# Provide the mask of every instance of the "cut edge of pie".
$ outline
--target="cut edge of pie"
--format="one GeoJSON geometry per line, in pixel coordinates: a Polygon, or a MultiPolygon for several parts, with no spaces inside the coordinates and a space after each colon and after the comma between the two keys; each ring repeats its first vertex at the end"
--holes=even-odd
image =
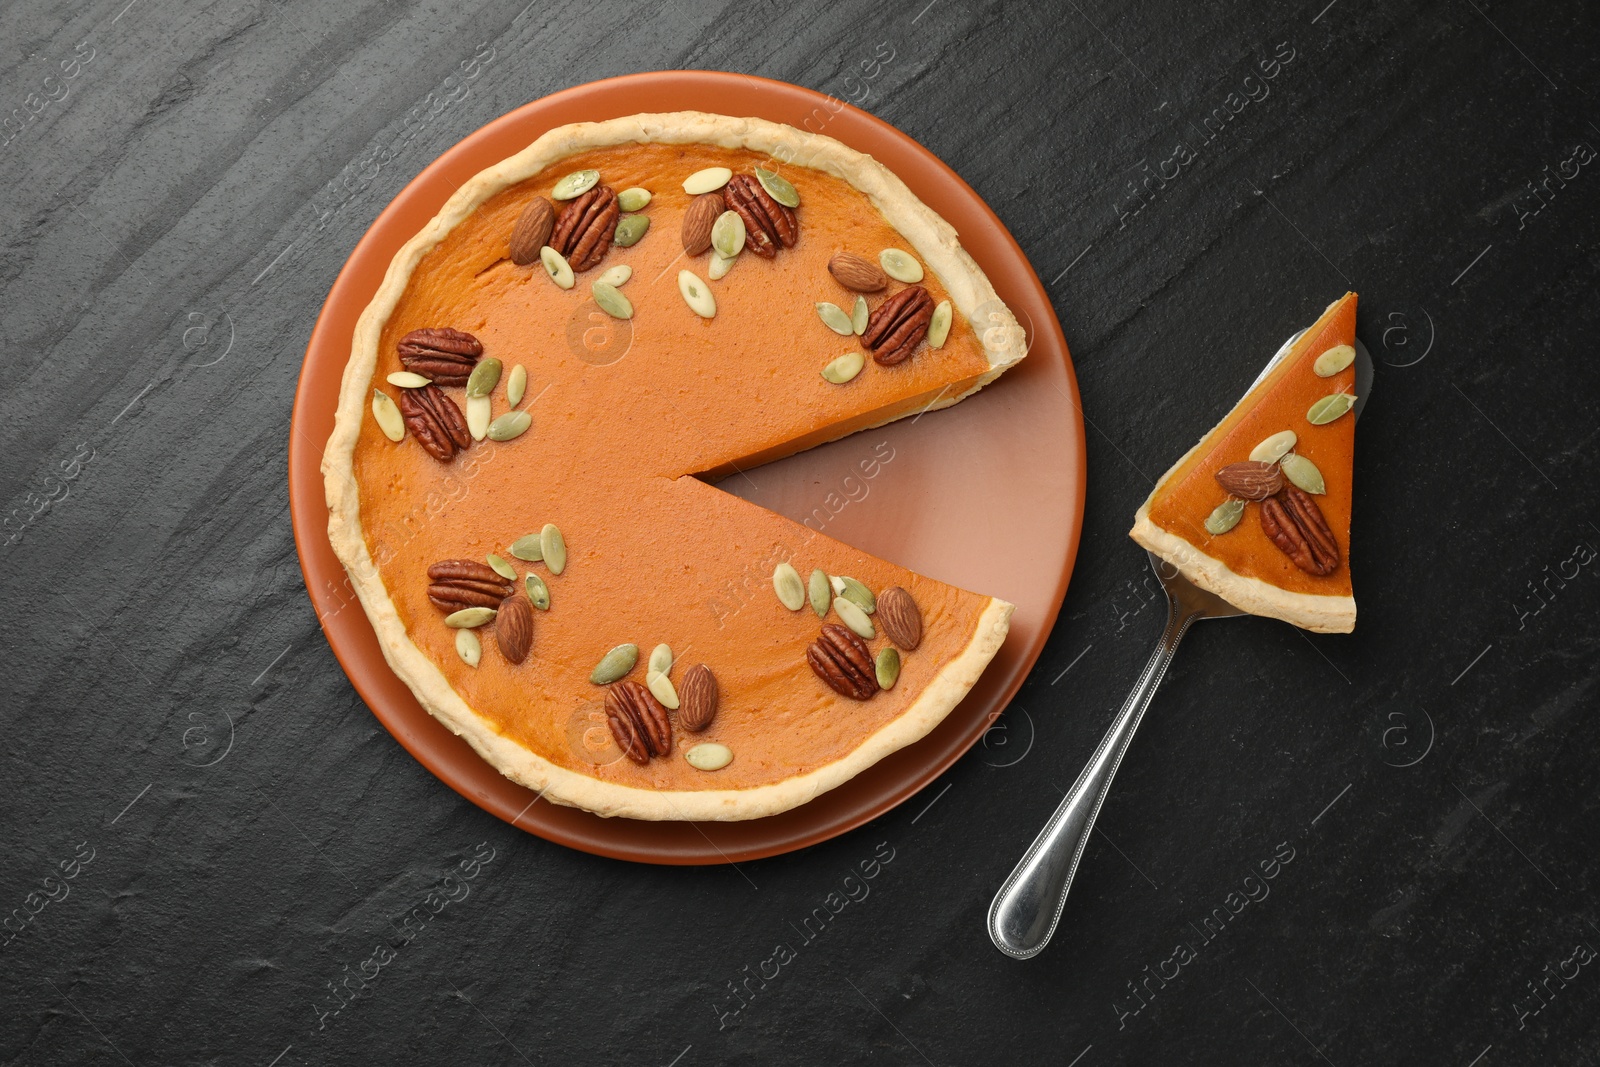
{"type": "MultiPolygon", "coordinates": [[[[554,802],[610,817],[675,821],[756,819],[794,808],[842,784],[891,753],[926,737],[969,692],[1006,638],[1014,605],[991,596],[962,650],[947,661],[906,709],[836,761],[771,784],[732,790],[653,790],[604,781],[560,766],[502,735],[491,721],[475,712],[411,639],[365,542],[353,458],[377,361],[380,335],[422,258],[490,197],[583,150],[633,143],[702,144],[786,155],[793,163],[839,177],[864,194],[934,272],[979,338],[990,368],[965,389],[915,409],[916,413],[948,407],[978,391],[1028,354],[1025,331],[960,242],[955,228],[926,205],[888,167],[832,138],[761,119],[678,111],[559,126],[540,136],[523,151],[473,176],[395,255],[376,294],[359,317],[342,381],[335,423],[322,457],[331,543],[375,631],[386,661],[424,708],[504,775],[554,802]]],[[[879,426],[914,413],[909,409],[892,413],[879,426]]]]}
{"type": "MultiPolygon", "coordinates": [[[[1304,368],[1326,347],[1325,335],[1330,327],[1339,326],[1339,344],[1354,344],[1354,293],[1348,293],[1329,305],[1274,369],[1248,390],[1227,415],[1163,474],[1137,512],[1129,537],[1176,568],[1190,581],[1246,613],[1275,618],[1313,632],[1352,633],[1357,613],[1353,595],[1331,595],[1291,591],[1254,576],[1242,575],[1188,538],[1157,525],[1150,517],[1151,508],[1194,458],[1208,450],[1233,424],[1297,370],[1304,368]]],[[[1340,566],[1349,568],[1348,530],[1346,526],[1340,566]]],[[[1349,469],[1338,472],[1348,479],[1349,469]]]]}

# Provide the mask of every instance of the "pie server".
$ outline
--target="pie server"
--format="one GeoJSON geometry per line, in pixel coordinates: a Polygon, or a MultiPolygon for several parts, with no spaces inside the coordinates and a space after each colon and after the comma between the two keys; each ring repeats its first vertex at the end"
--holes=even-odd
{"type": "MultiPolygon", "coordinates": [[[[1029,959],[1045,949],[1058,924],[1074,877],[1097,816],[1140,721],[1189,626],[1197,620],[1229,617],[1245,614],[1225,600],[1192,584],[1173,566],[1151,552],[1146,554],[1168,597],[1167,622],[1156,649],[1126,701],[1081,774],[994,898],[988,913],[988,931],[997,949],[1016,959],[1029,959]]],[[[1372,384],[1373,366],[1367,349],[1356,339],[1356,398],[1352,414],[1358,418],[1372,384]]],[[[1304,329],[1286,340],[1250,388],[1259,383],[1287,354],[1304,329]]]]}

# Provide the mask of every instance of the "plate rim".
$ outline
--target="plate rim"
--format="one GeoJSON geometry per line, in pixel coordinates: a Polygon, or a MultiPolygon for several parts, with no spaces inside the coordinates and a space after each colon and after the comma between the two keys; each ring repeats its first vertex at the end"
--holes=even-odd
{"type": "MultiPolygon", "coordinates": [[[[433,158],[379,211],[345,259],[318,312],[301,364],[290,423],[287,474],[292,528],[302,575],[321,629],[350,684],[379,723],[434,777],[480,808],[512,826],[561,845],[609,858],[666,865],[729,864],[789,853],[842,835],[890,812],[929,785],[972,749],[1008,706],[1036,666],[1058,617],[1081,543],[1087,484],[1086,438],[1073,360],[1049,295],[1017,241],[986,201],[926,146],[884,120],[825,93],[773,79],[730,72],[677,70],[629,74],[575,85],[524,104],[485,123],[433,158]],[[314,372],[326,347],[349,346],[333,324],[346,298],[376,289],[356,280],[369,258],[379,256],[379,278],[393,255],[384,251],[384,233],[421,201],[431,217],[457,185],[448,171],[505,134],[531,122],[542,131],[566,121],[538,123],[539,115],[629,94],[665,95],[663,89],[719,99],[702,110],[751,114],[781,122],[774,112],[829,110],[824,127],[840,120],[914,158],[920,165],[909,177],[898,167],[890,167],[923,200],[929,184],[943,184],[975,211],[1003,255],[1014,256],[1015,279],[1041,316],[1030,314],[1029,356],[1057,347],[1072,412],[1069,435],[1076,462],[1075,495],[1061,570],[1034,645],[1023,650],[1012,675],[989,701],[994,706],[945,751],[858,809],[809,829],[792,830],[769,842],[719,847],[704,828],[742,828],[801,821],[818,801],[763,819],[734,823],[648,823],[653,827],[695,827],[708,847],[658,851],[605,839],[632,834],[637,820],[614,820],[550,804],[529,817],[541,795],[507,779],[468,748],[467,753],[498,779],[498,797],[457,776],[444,749],[465,743],[422,708],[379,653],[376,672],[356,646],[364,639],[377,644],[365,610],[345,615],[358,601],[352,595],[330,612],[344,574],[329,544],[321,468],[322,442],[304,431],[323,405],[330,423],[336,396],[312,396],[314,372]],[[531,797],[519,812],[507,796],[531,797]],[[607,829],[612,822],[630,824],[620,835],[607,829]],[[331,592],[317,583],[332,576],[331,592]]],[[[834,794],[878,773],[889,760],[915,753],[928,737],[870,767],[834,794]]],[[[595,119],[639,112],[601,107],[592,112],[595,119]]],[[[827,132],[855,148],[848,130],[827,132]]],[[[978,260],[992,279],[996,263],[978,260]]],[[[957,709],[934,732],[952,723],[957,709]]]]}

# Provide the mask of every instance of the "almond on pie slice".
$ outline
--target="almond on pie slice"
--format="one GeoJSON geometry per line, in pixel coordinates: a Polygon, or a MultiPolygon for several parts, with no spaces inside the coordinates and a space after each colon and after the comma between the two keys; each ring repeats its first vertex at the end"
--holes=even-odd
{"type": "MultiPolygon", "coordinates": [[[[323,464],[331,539],[392,666],[425,708],[503,773],[552,801],[610,816],[663,820],[747,820],[801,805],[931,731],[969,691],[1005,639],[1013,606],[878,559],[709,484],[774,459],[964,399],[1024,357],[1024,332],[947,224],[880,163],[832,139],[763,120],[687,112],[564,125],[467,181],[399,253],[358,323],[323,464]]],[[[892,444],[864,439],[856,466],[865,481],[894,461],[892,444]]]]}
{"type": "Polygon", "coordinates": [[[1349,566],[1354,427],[1356,293],[1349,293],[1328,307],[1274,368],[1245,394],[1235,407],[1161,478],[1137,514],[1130,536],[1141,545],[1177,567],[1186,578],[1244,611],[1283,620],[1318,632],[1351,632],[1356,616],[1349,566]]]}

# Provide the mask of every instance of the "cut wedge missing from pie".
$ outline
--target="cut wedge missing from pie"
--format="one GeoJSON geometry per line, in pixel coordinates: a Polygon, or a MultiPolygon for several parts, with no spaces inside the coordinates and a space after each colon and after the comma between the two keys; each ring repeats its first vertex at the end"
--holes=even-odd
{"type": "Polygon", "coordinates": [[[1163,475],[1137,514],[1130,536],[1141,545],[1178,568],[1185,577],[1246,612],[1277,618],[1316,632],[1351,632],[1356,616],[1349,566],[1354,431],[1356,294],[1350,292],[1330,306],[1275,365],[1204,438],[1163,475]]]}
{"type": "MultiPolygon", "coordinates": [[[[358,323],[323,464],[332,540],[392,666],[425,708],[503,773],[552,801],[605,815],[658,820],[740,820],[770,815],[805,803],[930,732],[966,694],[1006,638],[1012,606],[873,557],[712,487],[710,480],[967,397],[1025,355],[1024,333],[948,225],[882,165],[832,139],[761,120],[677,112],[563,126],[468,181],[399,253],[358,323]]],[[[879,449],[859,461],[865,478],[890,457],[879,449]]]]}

